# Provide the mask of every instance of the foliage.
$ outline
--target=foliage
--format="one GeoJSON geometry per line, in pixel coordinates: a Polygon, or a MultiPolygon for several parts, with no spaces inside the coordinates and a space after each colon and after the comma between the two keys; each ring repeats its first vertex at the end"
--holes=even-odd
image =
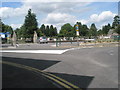
{"type": "Polygon", "coordinates": [[[9,32],[12,36],[13,33],[13,30],[11,26],[7,25],[5,25],[5,24],[1,22],[2,30],[2,32],[7,33],[5,32],[9,32]]]}
{"type": "Polygon", "coordinates": [[[111,28],[110,24],[109,24],[107,25],[106,25],[102,27],[102,31],[103,35],[107,35],[109,31],[111,28]]]}
{"type": "Polygon", "coordinates": [[[115,30],[115,32],[117,32],[120,36],[120,23],[115,30]]]}
{"type": "Polygon", "coordinates": [[[61,34],[59,36],[69,37],[73,37],[75,35],[74,30],[74,28],[68,23],[66,24],[65,24],[62,26],[59,34],[61,34]]]}
{"type": "Polygon", "coordinates": [[[28,13],[25,17],[24,25],[22,26],[24,26],[24,30],[22,31],[24,31],[24,35],[22,35],[26,38],[33,38],[34,32],[35,31],[37,31],[38,27],[37,28],[38,24],[37,22],[36,15],[30,11],[32,10],[30,9],[29,8],[28,13]]]}
{"type": "Polygon", "coordinates": [[[89,32],[89,36],[91,39],[94,35],[95,38],[97,35],[97,29],[94,23],[92,24],[91,25],[89,32]]]}
{"type": "Polygon", "coordinates": [[[120,18],[117,14],[114,18],[114,20],[112,24],[112,28],[116,29],[114,28],[117,27],[119,23],[120,18]]]}

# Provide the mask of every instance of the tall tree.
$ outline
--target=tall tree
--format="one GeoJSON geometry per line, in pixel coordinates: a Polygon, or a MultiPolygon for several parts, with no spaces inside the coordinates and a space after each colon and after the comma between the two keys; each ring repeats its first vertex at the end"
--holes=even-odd
{"type": "Polygon", "coordinates": [[[94,23],[93,24],[92,23],[89,31],[89,34],[90,38],[98,36],[97,35],[97,29],[94,23]]]}
{"type": "Polygon", "coordinates": [[[49,36],[49,33],[50,29],[48,25],[46,26],[45,35],[48,36],[49,36]]]}
{"type": "Polygon", "coordinates": [[[112,28],[114,28],[118,26],[119,23],[120,25],[120,20],[119,22],[120,18],[117,14],[114,18],[114,20],[112,24],[112,28]]]}
{"type": "Polygon", "coordinates": [[[55,26],[54,29],[53,36],[57,36],[57,28],[55,26]]]}
{"type": "Polygon", "coordinates": [[[82,27],[80,31],[80,36],[87,36],[88,34],[88,30],[89,30],[87,26],[88,25],[82,25],[82,27]]]}
{"type": "Polygon", "coordinates": [[[53,25],[50,26],[49,35],[50,37],[54,36],[54,30],[53,25]]]}
{"type": "Polygon", "coordinates": [[[45,33],[45,25],[43,23],[40,28],[41,31],[44,35],[45,33]]]}
{"type": "Polygon", "coordinates": [[[35,31],[37,31],[38,27],[37,28],[38,24],[37,22],[36,15],[30,11],[32,10],[30,9],[29,8],[28,13],[25,17],[24,25],[23,25],[25,28],[25,32],[24,30],[25,36],[25,38],[33,38],[34,32],[35,31]]]}

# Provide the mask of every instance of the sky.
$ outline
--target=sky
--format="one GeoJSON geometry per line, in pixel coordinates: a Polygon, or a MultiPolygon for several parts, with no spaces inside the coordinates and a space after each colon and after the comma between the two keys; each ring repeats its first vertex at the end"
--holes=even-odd
{"type": "Polygon", "coordinates": [[[67,0],[39,0],[41,1],[33,0],[14,0],[14,3],[12,0],[6,1],[8,0],[4,0],[3,2],[2,0],[2,6],[0,10],[0,17],[2,18],[2,22],[5,24],[12,26],[13,29],[19,28],[24,22],[25,16],[27,15],[28,9],[32,9],[32,12],[36,14],[36,16],[39,27],[43,24],[48,25],[52,25],[55,27],[57,27],[58,31],[62,28],[60,27],[66,23],[70,23],[73,27],[76,23],[76,22],[80,22],[83,24],[89,25],[88,26],[89,28],[92,23],[96,23],[95,24],[98,29],[102,28],[103,25],[107,25],[108,23],[112,24],[114,16],[118,14],[118,1],[112,2],[111,1],[103,2],[92,0],[88,0],[85,2],[86,1],[74,0],[69,1],[67,0]]]}

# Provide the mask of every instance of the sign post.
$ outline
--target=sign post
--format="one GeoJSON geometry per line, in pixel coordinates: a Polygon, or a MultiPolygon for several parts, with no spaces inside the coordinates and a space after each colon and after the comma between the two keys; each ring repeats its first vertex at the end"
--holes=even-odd
{"type": "Polygon", "coordinates": [[[78,38],[79,34],[79,28],[77,23],[76,25],[76,30],[77,40],[77,44],[79,47],[79,36],[78,38]]]}

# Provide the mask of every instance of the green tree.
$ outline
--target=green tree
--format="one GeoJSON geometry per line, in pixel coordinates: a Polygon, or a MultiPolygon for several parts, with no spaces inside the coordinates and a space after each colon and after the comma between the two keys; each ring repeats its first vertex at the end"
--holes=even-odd
{"type": "Polygon", "coordinates": [[[46,31],[45,30],[45,26],[46,25],[42,24],[39,30],[45,35],[46,31]]]}
{"type": "Polygon", "coordinates": [[[57,28],[55,26],[54,29],[53,36],[57,36],[57,28]]]}
{"type": "Polygon", "coordinates": [[[50,37],[54,36],[54,30],[53,25],[50,26],[49,35],[50,37]]]}
{"type": "Polygon", "coordinates": [[[61,36],[68,37],[73,37],[74,33],[73,32],[74,28],[68,23],[66,24],[65,24],[61,27],[60,34],[61,36]]]}
{"type": "Polygon", "coordinates": [[[5,32],[9,32],[12,36],[13,33],[13,30],[11,26],[7,25],[6,25],[2,22],[1,21],[2,28],[2,32],[7,33],[5,32]]]}
{"type": "Polygon", "coordinates": [[[89,30],[87,26],[88,25],[82,25],[82,27],[80,31],[80,36],[87,36],[88,34],[88,30],[89,30]]]}
{"type": "Polygon", "coordinates": [[[94,23],[92,24],[91,25],[89,32],[89,37],[92,38],[92,37],[96,38],[97,34],[97,29],[94,23]]]}
{"type": "Polygon", "coordinates": [[[16,28],[15,32],[17,36],[17,37],[19,40],[21,36],[20,32],[20,29],[18,28],[16,28]]]}
{"type": "Polygon", "coordinates": [[[97,31],[97,36],[103,35],[103,31],[101,29],[97,31]]]}
{"type": "Polygon", "coordinates": [[[106,25],[102,27],[102,31],[103,35],[107,35],[109,31],[111,28],[110,24],[109,24],[107,25],[106,25]]]}
{"type": "Polygon", "coordinates": [[[48,25],[47,25],[45,30],[45,34],[46,36],[50,36],[49,31],[50,33],[50,29],[48,25]]]}
{"type": "Polygon", "coordinates": [[[120,23],[115,30],[115,32],[117,32],[120,36],[120,23]]]}
{"type": "Polygon", "coordinates": [[[23,25],[25,29],[24,32],[25,33],[24,37],[27,38],[31,38],[32,40],[34,33],[34,31],[37,31],[38,27],[37,28],[38,24],[37,22],[36,15],[30,11],[32,10],[30,9],[29,8],[28,13],[25,17],[24,25],[23,25]]]}
{"type": "Polygon", "coordinates": [[[114,20],[112,24],[112,28],[116,29],[114,28],[117,27],[119,23],[120,18],[117,14],[114,18],[114,20]]]}

